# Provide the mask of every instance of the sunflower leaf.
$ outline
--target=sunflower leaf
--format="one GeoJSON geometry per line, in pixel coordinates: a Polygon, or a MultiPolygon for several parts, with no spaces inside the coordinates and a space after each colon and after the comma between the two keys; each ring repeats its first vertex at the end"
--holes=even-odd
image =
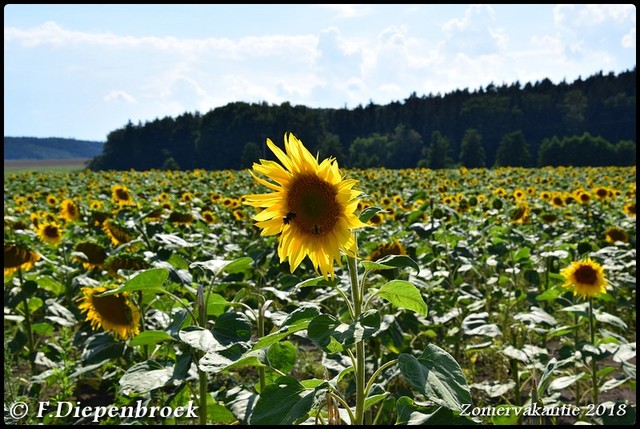
{"type": "Polygon", "coordinates": [[[154,269],[151,269],[141,272],[126,282],[121,287],[104,292],[95,296],[106,296],[126,292],[140,291],[158,293],[164,293],[166,291],[162,285],[165,282],[169,275],[169,270],[165,268],[158,268],[154,269]]]}
{"type": "Polygon", "coordinates": [[[405,255],[388,255],[376,261],[362,261],[361,264],[367,269],[379,269],[384,270],[398,268],[405,268],[409,267],[413,268],[418,272],[420,271],[420,267],[418,265],[414,260],[409,257],[405,255]]]}
{"type": "Polygon", "coordinates": [[[375,207],[368,207],[363,210],[360,214],[359,216],[359,220],[366,223],[367,222],[374,216],[378,213],[384,211],[382,208],[373,206],[375,207]]]}
{"type": "Polygon", "coordinates": [[[421,315],[426,317],[428,312],[427,304],[424,301],[417,287],[408,281],[398,280],[394,280],[382,286],[375,294],[388,301],[395,306],[412,310],[421,315]]]}

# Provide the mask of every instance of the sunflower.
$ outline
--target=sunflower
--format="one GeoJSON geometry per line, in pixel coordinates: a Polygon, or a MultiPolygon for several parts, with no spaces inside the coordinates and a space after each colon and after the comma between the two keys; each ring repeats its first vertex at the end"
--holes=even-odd
{"type": "Polygon", "coordinates": [[[600,186],[596,187],[593,191],[594,194],[598,199],[603,200],[609,197],[609,192],[608,188],[600,186]]]}
{"type": "Polygon", "coordinates": [[[120,185],[114,185],[112,188],[112,202],[113,202],[121,206],[134,205],[133,197],[127,187],[120,185]]]}
{"type": "Polygon", "coordinates": [[[529,205],[525,203],[520,203],[510,214],[510,218],[512,222],[519,223],[523,223],[527,222],[529,218],[530,210],[529,205]]]}
{"type": "Polygon", "coordinates": [[[284,138],[286,154],[268,138],[266,143],[283,165],[267,160],[260,160],[260,164],[254,163],[253,170],[273,180],[276,184],[263,179],[251,172],[254,180],[276,192],[271,193],[248,195],[246,203],[263,210],[253,217],[258,227],[263,228],[261,235],[271,235],[280,234],[278,252],[281,262],[288,258],[292,273],[307,255],[314,266],[325,278],[334,277],[334,261],[340,264],[340,251],[354,258],[357,252],[357,245],[351,229],[366,226],[355,214],[358,202],[357,197],[361,192],[352,188],[358,181],[351,179],[343,179],[336,160],[332,158],[324,159],[320,164],[293,134],[287,133],[284,138]]]}
{"type": "Polygon", "coordinates": [[[107,287],[85,287],[81,289],[83,294],[79,301],[83,301],[77,307],[82,311],[87,313],[85,321],[90,321],[92,329],[102,328],[106,331],[114,333],[116,337],[125,340],[139,334],[139,329],[140,311],[131,301],[126,293],[103,296],[96,296],[101,293],[107,291],[107,287]]]}
{"type": "Polygon", "coordinates": [[[23,245],[14,243],[4,243],[4,276],[7,276],[18,270],[29,271],[34,265],[34,263],[41,259],[40,255],[23,245]]]}
{"type": "Polygon", "coordinates": [[[235,209],[232,213],[235,220],[239,221],[243,221],[246,217],[246,216],[243,211],[239,209],[235,209]]]}
{"type": "Polygon", "coordinates": [[[111,240],[113,245],[116,246],[126,243],[132,240],[132,236],[127,230],[122,227],[118,225],[111,219],[106,219],[102,224],[102,230],[108,235],[111,240]]]}
{"type": "Polygon", "coordinates": [[[97,200],[92,200],[89,205],[90,210],[95,211],[102,210],[103,208],[103,204],[101,201],[97,200]]]}
{"type": "Polygon", "coordinates": [[[391,255],[407,255],[406,251],[403,245],[399,241],[395,240],[394,242],[390,243],[386,243],[379,246],[374,250],[371,253],[368,258],[369,260],[374,261],[381,259],[386,256],[391,255]]]}
{"type": "Polygon", "coordinates": [[[630,202],[626,204],[625,205],[623,209],[625,214],[630,217],[636,217],[636,203],[634,202],[630,202]]]}
{"type": "Polygon", "coordinates": [[[90,270],[94,268],[100,268],[102,267],[107,256],[106,251],[103,247],[97,244],[89,242],[83,242],[76,245],[75,251],[84,255],[75,256],[73,259],[78,262],[82,263],[85,269],[90,270]]]}
{"type": "Polygon", "coordinates": [[[131,271],[137,271],[149,268],[149,264],[145,260],[140,257],[122,254],[117,255],[113,255],[106,259],[104,265],[110,275],[117,277],[123,277],[118,274],[118,270],[131,271]]]}
{"type": "Polygon", "coordinates": [[[628,236],[624,230],[617,227],[613,226],[606,229],[605,234],[605,238],[608,243],[614,243],[619,241],[622,242],[628,242],[628,236]]]}
{"type": "Polygon", "coordinates": [[[586,260],[573,262],[567,267],[561,270],[561,274],[565,277],[566,281],[563,286],[568,287],[575,286],[574,291],[574,295],[579,295],[583,297],[592,297],[601,294],[606,293],[605,287],[607,284],[604,273],[604,268],[596,262],[588,258],[586,260]]]}
{"type": "Polygon", "coordinates": [[[212,224],[217,222],[216,216],[210,210],[206,210],[201,213],[202,220],[208,224],[212,224]]]}
{"type": "Polygon", "coordinates": [[[48,205],[52,207],[57,206],[58,201],[55,195],[51,194],[50,194],[46,197],[46,201],[48,205]]]}
{"type": "Polygon", "coordinates": [[[61,204],[60,209],[60,216],[67,221],[76,221],[79,217],[79,208],[77,204],[73,200],[69,199],[65,199],[61,204]]]}
{"type": "Polygon", "coordinates": [[[62,240],[62,231],[59,225],[54,221],[48,221],[39,224],[38,229],[38,235],[40,239],[44,242],[49,244],[56,245],[62,240]]]}

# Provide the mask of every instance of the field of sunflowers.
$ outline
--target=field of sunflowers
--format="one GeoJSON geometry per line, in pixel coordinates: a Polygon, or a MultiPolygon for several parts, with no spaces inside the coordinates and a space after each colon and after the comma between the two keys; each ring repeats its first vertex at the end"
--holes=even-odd
{"type": "Polygon", "coordinates": [[[251,171],[152,171],[52,173],[22,173],[4,176],[4,387],[5,424],[558,424],[568,423],[631,424],[636,417],[636,167],[607,168],[339,170],[336,162],[313,158],[293,135],[284,149],[270,143],[277,160],[257,162],[251,171]]]}

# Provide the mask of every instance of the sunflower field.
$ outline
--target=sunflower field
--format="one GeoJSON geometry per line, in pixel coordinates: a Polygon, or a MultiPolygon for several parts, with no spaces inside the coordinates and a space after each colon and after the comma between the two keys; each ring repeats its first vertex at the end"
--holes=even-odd
{"type": "Polygon", "coordinates": [[[583,168],[415,169],[339,169],[334,159],[318,160],[292,135],[283,149],[269,142],[277,160],[256,162],[251,171],[160,171],[21,173],[4,177],[4,402],[6,424],[550,424],[632,424],[636,417],[636,167],[583,168]]]}

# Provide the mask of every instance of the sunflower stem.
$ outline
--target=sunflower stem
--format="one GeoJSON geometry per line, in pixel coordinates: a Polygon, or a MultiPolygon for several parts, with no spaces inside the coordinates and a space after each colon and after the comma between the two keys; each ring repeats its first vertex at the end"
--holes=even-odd
{"type": "MultiPolygon", "coordinates": [[[[264,337],[264,303],[261,303],[258,309],[257,322],[257,335],[258,339],[264,337]]],[[[260,367],[258,368],[260,387],[260,392],[263,392],[266,386],[266,376],[264,367],[260,367]]]]}
{"type": "MultiPolygon", "coordinates": [[[[364,412],[365,388],[365,352],[364,341],[356,341],[356,365],[355,369],[356,391],[356,399],[355,420],[351,422],[356,425],[362,425],[364,412]]],[[[355,320],[362,313],[362,291],[358,284],[357,267],[355,257],[347,256],[347,260],[350,277],[354,312],[355,320]]]]}
{"type": "MultiPolygon", "coordinates": [[[[597,364],[596,360],[594,356],[592,356],[591,359],[592,385],[592,400],[593,404],[598,404],[599,396],[598,388],[597,369],[597,364]]],[[[589,296],[589,321],[590,335],[591,345],[595,348],[595,331],[594,327],[593,304],[593,299],[589,296]]]]}
{"type": "Polygon", "coordinates": [[[29,360],[32,372],[33,373],[35,372],[34,349],[34,343],[31,323],[30,314],[27,297],[23,290],[23,280],[22,271],[19,267],[18,272],[21,290],[23,294],[23,301],[25,316],[25,322],[27,334],[29,355],[29,360]]]}

